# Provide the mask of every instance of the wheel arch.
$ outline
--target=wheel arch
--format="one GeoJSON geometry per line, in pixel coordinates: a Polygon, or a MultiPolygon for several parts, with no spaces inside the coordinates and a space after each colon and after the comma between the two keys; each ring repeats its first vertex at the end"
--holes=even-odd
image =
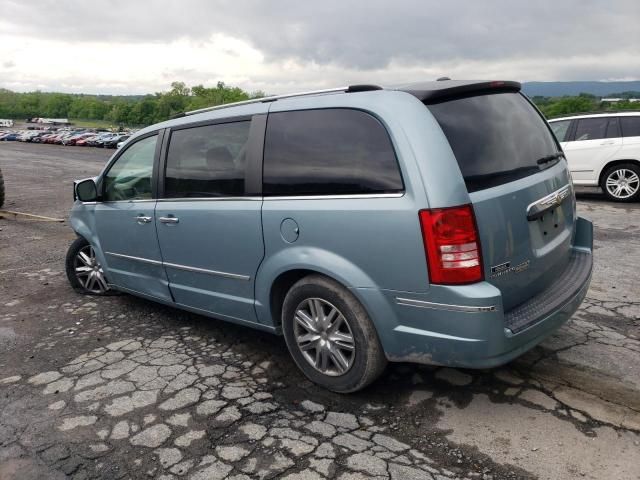
{"type": "Polygon", "coordinates": [[[617,159],[615,160],[611,160],[605,163],[605,164],[600,171],[598,178],[598,186],[602,187],[604,179],[604,176],[608,169],[614,166],[622,164],[626,164],[630,163],[635,165],[640,168],[640,160],[636,159],[617,159]]]}
{"type": "Polygon", "coordinates": [[[339,284],[354,295],[369,314],[373,318],[362,297],[358,292],[358,288],[377,288],[372,279],[360,268],[339,255],[322,249],[298,248],[283,249],[269,258],[261,267],[256,277],[255,293],[256,301],[256,313],[261,323],[279,327],[281,322],[281,311],[283,298],[294,283],[306,276],[315,274],[321,275],[339,284]],[[325,265],[332,265],[333,269],[328,269],[325,265]]]}

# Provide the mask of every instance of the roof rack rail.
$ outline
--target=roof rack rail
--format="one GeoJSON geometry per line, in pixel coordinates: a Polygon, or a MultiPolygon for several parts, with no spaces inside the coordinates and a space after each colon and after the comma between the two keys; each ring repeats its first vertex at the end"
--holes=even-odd
{"type": "Polygon", "coordinates": [[[375,85],[352,85],[350,86],[342,87],[309,91],[258,98],[237,102],[213,106],[177,114],[171,118],[176,118],[221,109],[257,103],[266,103],[288,98],[306,96],[317,95],[342,92],[349,93],[378,90],[382,90],[382,87],[375,85]]]}
{"type": "Polygon", "coordinates": [[[612,110],[590,111],[577,112],[571,113],[554,115],[554,116],[548,118],[549,120],[563,118],[569,118],[578,116],[591,115],[617,115],[623,113],[640,113],[640,109],[622,109],[620,110],[612,110]]]}

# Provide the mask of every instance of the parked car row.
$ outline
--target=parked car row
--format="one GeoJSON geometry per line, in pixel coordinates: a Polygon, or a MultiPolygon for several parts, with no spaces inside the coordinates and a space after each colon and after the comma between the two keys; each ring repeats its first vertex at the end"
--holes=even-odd
{"type": "Polygon", "coordinates": [[[36,143],[54,144],[68,146],[86,146],[108,148],[116,148],[130,137],[133,132],[100,132],[93,130],[86,129],[78,130],[70,130],[66,129],[57,131],[47,130],[30,130],[8,131],[0,131],[0,141],[18,141],[36,143]]]}

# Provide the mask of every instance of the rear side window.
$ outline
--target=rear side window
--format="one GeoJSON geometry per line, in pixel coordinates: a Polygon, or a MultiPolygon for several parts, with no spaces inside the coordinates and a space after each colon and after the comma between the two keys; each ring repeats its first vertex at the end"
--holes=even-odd
{"type": "Polygon", "coordinates": [[[622,136],[620,132],[619,123],[617,117],[610,117],[607,126],[606,134],[606,138],[619,138],[622,136]]]}
{"type": "Polygon", "coordinates": [[[458,163],[469,192],[485,189],[516,180],[535,173],[553,164],[538,165],[537,160],[556,153],[559,149],[547,123],[523,95],[516,93],[496,93],[494,94],[466,97],[427,105],[441,127],[450,144],[458,163]]]}
{"type": "Polygon", "coordinates": [[[567,141],[565,140],[571,121],[572,120],[564,120],[562,121],[558,121],[550,123],[551,128],[555,135],[559,142],[567,141]]]}
{"type": "Polygon", "coordinates": [[[640,137],[640,116],[625,116],[620,118],[622,130],[623,137],[640,137]]]}
{"type": "Polygon", "coordinates": [[[172,132],[167,156],[165,180],[165,197],[172,198],[240,196],[244,195],[244,186],[247,142],[249,137],[250,121],[210,125],[183,129],[172,132]]]}
{"type": "Polygon", "coordinates": [[[347,109],[326,109],[269,113],[265,142],[263,176],[263,195],[321,195],[387,193],[403,191],[403,183],[394,151],[386,129],[376,118],[362,111],[347,109]]]}
{"type": "Polygon", "coordinates": [[[600,117],[596,118],[578,119],[575,136],[575,141],[602,139],[606,138],[607,128],[610,119],[606,117],[600,117]]]}

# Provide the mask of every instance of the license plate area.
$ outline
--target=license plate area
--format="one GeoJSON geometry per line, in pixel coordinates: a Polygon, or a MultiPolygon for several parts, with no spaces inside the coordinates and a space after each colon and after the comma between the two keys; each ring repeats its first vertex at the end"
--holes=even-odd
{"type": "Polygon", "coordinates": [[[531,245],[534,251],[542,249],[548,245],[568,231],[567,224],[567,219],[564,211],[561,206],[545,211],[535,220],[529,222],[531,245]]]}

